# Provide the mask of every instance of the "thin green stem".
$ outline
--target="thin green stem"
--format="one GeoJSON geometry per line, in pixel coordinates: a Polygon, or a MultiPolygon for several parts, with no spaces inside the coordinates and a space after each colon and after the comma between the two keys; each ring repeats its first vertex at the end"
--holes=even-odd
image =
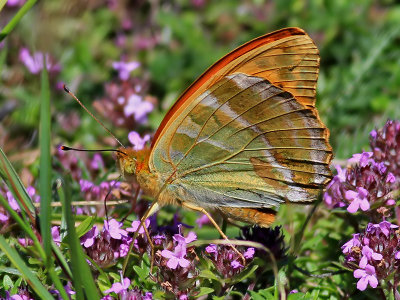
{"type": "Polygon", "coordinates": [[[3,29],[0,33],[0,42],[12,31],[19,22],[22,17],[28,12],[37,1],[38,0],[28,0],[19,10],[16,14],[10,21],[3,29]]]}

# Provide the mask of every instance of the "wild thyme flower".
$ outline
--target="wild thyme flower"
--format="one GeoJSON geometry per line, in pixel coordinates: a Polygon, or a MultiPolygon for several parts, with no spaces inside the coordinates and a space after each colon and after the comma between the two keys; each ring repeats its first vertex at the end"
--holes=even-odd
{"type": "MultiPolygon", "coordinates": [[[[185,299],[185,297],[195,296],[197,292],[197,280],[198,272],[195,266],[197,262],[197,257],[193,246],[188,246],[187,244],[193,241],[198,237],[191,231],[186,237],[179,233],[174,235],[172,239],[167,233],[162,241],[163,250],[157,250],[155,257],[154,264],[157,268],[157,272],[155,278],[164,290],[173,297],[185,299]]],[[[182,225],[180,225],[178,230],[182,230],[182,225]]]]}
{"type": "Polygon", "coordinates": [[[86,248],[92,247],[99,233],[98,229],[96,225],[93,226],[93,227],[80,238],[80,243],[86,248]]]}
{"type": "Polygon", "coordinates": [[[168,259],[167,266],[172,269],[177,269],[178,265],[183,268],[189,267],[190,261],[185,258],[186,254],[186,252],[187,244],[197,239],[197,236],[193,233],[195,232],[190,232],[186,238],[179,234],[175,234],[173,238],[176,243],[176,245],[173,252],[165,249],[161,251],[161,256],[168,259]]]}
{"type": "Polygon", "coordinates": [[[385,167],[387,167],[389,172],[395,176],[397,180],[396,186],[398,187],[400,184],[400,121],[387,120],[387,122],[381,130],[373,130],[370,134],[370,143],[373,154],[374,160],[379,163],[383,163],[385,167]]]}
{"type": "Polygon", "coordinates": [[[156,99],[146,94],[146,87],[147,83],[135,78],[127,81],[117,83],[115,82],[107,83],[105,86],[105,96],[101,99],[95,101],[93,105],[96,111],[112,122],[115,127],[123,127],[130,130],[147,121],[147,116],[154,108],[157,103],[156,99]]]}
{"type": "Polygon", "coordinates": [[[383,221],[377,224],[369,223],[367,227],[363,233],[354,234],[352,239],[342,246],[342,252],[346,255],[345,260],[345,265],[354,270],[354,277],[358,279],[357,288],[360,290],[365,290],[369,284],[372,288],[376,288],[380,280],[390,280],[396,289],[400,283],[400,263],[398,254],[400,250],[400,233],[398,226],[387,221],[383,221]]]}
{"type": "MultiPolygon", "coordinates": [[[[241,258],[237,252],[230,246],[226,245],[218,246],[214,244],[211,244],[205,248],[206,257],[208,257],[213,263],[216,269],[220,275],[224,278],[230,278],[240,273],[244,268],[243,262],[241,258]]],[[[253,258],[253,254],[254,248],[249,248],[245,250],[245,251],[239,248],[238,250],[242,253],[246,260],[247,265],[253,258]]]]}
{"type": "MultiPolygon", "coordinates": [[[[101,182],[98,186],[89,180],[81,179],[80,178],[79,183],[81,187],[81,192],[82,192],[85,199],[85,200],[90,201],[94,201],[103,200],[105,199],[107,195],[112,195],[114,194],[110,193],[113,189],[115,189],[119,188],[120,184],[120,182],[112,181],[107,181],[101,182]]],[[[109,200],[110,198],[106,199],[109,200]]]]}
{"type": "MultiPolygon", "coordinates": [[[[134,238],[133,237],[133,236],[140,226],[139,233],[137,237],[134,242],[134,248],[138,253],[143,254],[147,252],[148,248],[150,248],[147,238],[145,235],[145,231],[143,227],[141,226],[140,225],[140,220],[136,220],[132,222],[131,227],[126,228],[126,231],[130,233],[130,237],[134,238]]],[[[150,219],[146,219],[145,222],[144,227],[149,228],[150,223],[150,219]]]]}
{"type": "Polygon", "coordinates": [[[202,216],[197,219],[196,218],[196,222],[199,228],[200,228],[204,225],[206,224],[210,224],[210,221],[208,217],[206,216],[208,215],[203,214],[202,216]]]}
{"type": "Polygon", "coordinates": [[[139,150],[143,149],[147,141],[148,142],[150,139],[150,135],[148,134],[144,135],[143,139],[137,132],[133,131],[131,131],[128,135],[128,139],[133,146],[134,151],[135,150],[139,150]]]}
{"type": "Polygon", "coordinates": [[[125,81],[128,80],[131,72],[136,69],[140,66],[140,63],[136,61],[128,62],[121,61],[117,62],[113,62],[112,67],[119,72],[119,76],[121,80],[125,81]]]}
{"type": "Polygon", "coordinates": [[[123,291],[125,291],[129,288],[130,284],[130,282],[129,278],[120,278],[122,279],[121,282],[117,282],[112,285],[110,289],[104,291],[105,294],[114,293],[119,294],[123,291]]]}
{"type": "Polygon", "coordinates": [[[59,246],[61,242],[60,230],[59,226],[54,226],[51,228],[51,232],[53,240],[56,244],[57,245],[59,246]]]}
{"type": "Polygon", "coordinates": [[[381,220],[382,216],[379,212],[378,208],[393,205],[391,192],[393,188],[393,175],[385,165],[381,162],[376,162],[373,158],[372,153],[368,152],[364,152],[361,154],[353,155],[351,162],[357,163],[343,170],[340,166],[336,166],[338,173],[331,181],[328,185],[324,197],[324,201],[327,206],[331,208],[347,206],[347,212],[354,213],[360,210],[370,212],[372,204],[377,210],[371,212],[373,217],[377,220],[381,220]]]}
{"type": "Polygon", "coordinates": [[[24,63],[24,64],[32,74],[38,74],[43,68],[43,61],[45,58],[46,66],[47,70],[50,72],[59,72],[61,69],[60,65],[56,63],[52,60],[48,54],[44,54],[40,52],[35,52],[32,56],[30,53],[28,49],[23,47],[20,51],[19,56],[20,61],[24,63]]]}
{"type": "Polygon", "coordinates": [[[89,234],[85,234],[81,239],[81,244],[89,246],[84,248],[89,257],[93,259],[100,267],[107,267],[114,264],[118,258],[128,255],[129,246],[132,240],[128,235],[127,231],[121,228],[122,224],[114,219],[109,220],[111,221],[104,221],[104,226],[102,231],[99,235],[95,234],[96,229],[89,234]]]}

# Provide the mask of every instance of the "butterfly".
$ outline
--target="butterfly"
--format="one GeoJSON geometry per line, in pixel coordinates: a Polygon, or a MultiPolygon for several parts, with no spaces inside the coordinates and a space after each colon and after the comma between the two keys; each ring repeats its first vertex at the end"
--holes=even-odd
{"type": "Polygon", "coordinates": [[[179,98],[166,115],[154,136],[151,146],[137,151],[127,148],[119,148],[117,154],[118,165],[123,175],[137,181],[144,193],[154,197],[155,201],[145,216],[146,217],[164,205],[173,204],[205,213],[211,219],[209,211],[216,211],[227,218],[266,227],[273,223],[279,206],[284,203],[310,203],[316,199],[324,186],[331,178],[330,164],[332,157],[332,149],[329,143],[329,131],[320,119],[315,106],[316,87],[320,60],[318,50],[312,39],[300,28],[285,28],[257,38],[232,51],[214,64],[195,81],[179,98]]]}

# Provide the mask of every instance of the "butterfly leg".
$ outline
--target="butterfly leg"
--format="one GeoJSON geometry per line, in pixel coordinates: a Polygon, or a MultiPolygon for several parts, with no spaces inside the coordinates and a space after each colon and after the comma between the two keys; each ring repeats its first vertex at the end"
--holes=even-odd
{"type": "MultiPolygon", "coordinates": [[[[142,217],[138,228],[134,234],[131,245],[130,246],[129,253],[132,251],[134,244],[135,239],[137,238],[140,230],[142,228],[144,229],[145,233],[150,245],[151,249],[151,265],[150,272],[151,274],[154,263],[154,250],[155,248],[145,224],[146,219],[157,211],[160,207],[158,203],[157,202],[153,202],[151,206],[150,206],[142,217]]],[[[122,272],[124,275],[129,259],[130,255],[128,254],[123,264],[122,272]]]]}
{"type": "MultiPolygon", "coordinates": [[[[196,211],[200,212],[207,216],[211,222],[223,238],[229,242],[230,242],[229,238],[227,237],[216,222],[212,217],[204,208],[189,204],[189,203],[182,202],[181,205],[186,208],[196,211]]],[[[246,263],[246,260],[242,254],[231,244],[228,245],[232,247],[232,248],[239,256],[244,264],[246,263]]]]}

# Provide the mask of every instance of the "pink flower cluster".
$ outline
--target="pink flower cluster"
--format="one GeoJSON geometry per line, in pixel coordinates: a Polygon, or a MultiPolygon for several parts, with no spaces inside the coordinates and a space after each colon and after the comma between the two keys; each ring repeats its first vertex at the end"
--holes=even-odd
{"type": "Polygon", "coordinates": [[[368,285],[375,289],[378,285],[380,280],[393,277],[393,284],[396,289],[400,283],[400,237],[399,226],[398,226],[387,221],[383,221],[378,224],[369,223],[364,233],[353,234],[353,238],[347,242],[342,247],[342,252],[346,255],[345,260],[345,265],[354,270],[353,276],[358,279],[357,288],[362,291],[366,289],[368,285]]]}

